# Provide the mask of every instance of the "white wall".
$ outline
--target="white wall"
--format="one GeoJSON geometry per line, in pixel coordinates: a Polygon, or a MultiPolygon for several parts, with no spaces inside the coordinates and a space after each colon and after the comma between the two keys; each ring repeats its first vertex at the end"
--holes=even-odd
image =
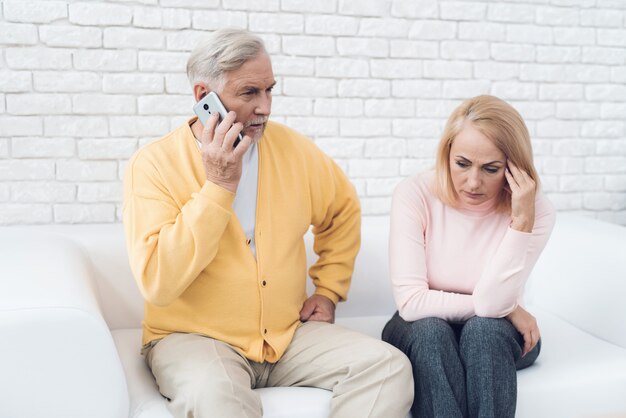
{"type": "Polygon", "coordinates": [[[140,145],[161,136],[191,116],[192,97],[183,71],[189,51],[206,32],[224,26],[245,27],[263,36],[271,53],[278,82],[274,103],[274,117],[308,135],[342,165],[358,189],[365,214],[387,214],[392,190],[399,179],[431,165],[438,136],[449,113],[462,99],[482,93],[494,94],[510,101],[525,116],[534,142],[536,161],[547,193],[560,211],[575,211],[626,225],[626,0],[437,1],[433,0],[233,0],[35,1],[3,0],[0,23],[0,224],[120,221],[122,177],[126,161],[140,145]]]}

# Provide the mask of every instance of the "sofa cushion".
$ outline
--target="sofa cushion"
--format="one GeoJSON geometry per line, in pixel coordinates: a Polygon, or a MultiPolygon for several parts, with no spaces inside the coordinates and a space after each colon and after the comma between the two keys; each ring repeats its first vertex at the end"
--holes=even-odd
{"type": "MultiPolygon", "coordinates": [[[[528,307],[535,314],[542,330],[542,351],[535,365],[518,372],[518,418],[586,417],[621,410],[626,411],[626,398],[620,395],[626,392],[626,350],[620,347],[596,338],[574,327],[555,315],[536,306],[528,307]]],[[[131,417],[155,417],[170,418],[165,401],[159,393],[153,378],[139,351],[141,332],[138,328],[112,331],[126,373],[131,402],[131,417]]],[[[265,417],[278,418],[308,418],[327,417],[331,392],[310,388],[267,388],[258,390],[264,406],[265,417]]],[[[387,316],[374,316],[367,318],[339,318],[338,323],[373,336],[378,336],[387,320],[387,316]]]]}
{"type": "Polygon", "coordinates": [[[527,285],[526,301],[535,306],[539,306],[551,312],[558,312],[559,316],[575,326],[600,338],[626,348],[626,332],[624,332],[624,321],[626,317],[626,228],[612,224],[569,214],[559,214],[551,237],[544,251],[540,257],[527,285]]]}
{"type": "MultiPolygon", "coordinates": [[[[120,329],[112,332],[126,376],[129,393],[131,401],[129,417],[136,418],[142,417],[157,418],[173,418],[166,407],[166,400],[159,394],[157,386],[151,373],[139,351],[141,343],[141,329],[120,329]]],[[[322,389],[294,387],[286,387],[284,388],[266,388],[256,389],[260,396],[264,407],[264,418],[324,418],[328,417],[331,392],[322,389]]]]}
{"type": "Polygon", "coordinates": [[[535,315],[542,333],[542,347],[540,355],[534,365],[518,372],[518,399],[517,418],[590,417],[613,417],[616,411],[626,412],[626,349],[602,340],[575,327],[556,315],[536,306],[528,306],[529,310],[535,315]]]}

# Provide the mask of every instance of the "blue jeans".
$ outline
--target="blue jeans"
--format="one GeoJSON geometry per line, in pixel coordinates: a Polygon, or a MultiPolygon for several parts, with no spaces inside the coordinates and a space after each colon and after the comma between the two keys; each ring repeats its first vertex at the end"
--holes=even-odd
{"type": "Polygon", "coordinates": [[[506,318],[473,317],[465,322],[448,322],[439,318],[430,317],[411,322],[405,321],[396,313],[383,329],[382,339],[398,348],[408,356],[412,363],[415,395],[411,411],[414,418],[430,417],[453,418],[475,417],[514,418],[517,396],[516,370],[530,366],[539,355],[541,342],[522,359],[523,337],[506,318]]]}

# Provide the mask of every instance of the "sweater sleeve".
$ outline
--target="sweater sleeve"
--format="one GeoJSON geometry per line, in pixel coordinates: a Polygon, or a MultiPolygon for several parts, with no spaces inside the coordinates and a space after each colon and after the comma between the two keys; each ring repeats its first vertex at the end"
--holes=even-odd
{"type": "Polygon", "coordinates": [[[215,257],[220,239],[224,232],[231,216],[229,210],[235,195],[208,181],[180,207],[161,180],[161,176],[158,170],[148,162],[135,157],[131,161],[125,175],[123,219],[131,269],[143,295],[148,302],[158,306],[167,306],[181,295],[215,257]]]}
{"type": "Polygon", "coordinates": [[[546,197],[539,192],[536,199],[534,228],[531,233],[520,232],[509,227],[504,236],[496,252],[486,267],[473,292],[473,298],[476,315],[487,317],[504,317],[515,309],[523,293],[525,284],[531,272],[548,240],[554,225],[556,216],[554,208],[546,197]]]}
{"type": "Polygon", "coordinates": [[[401,317],[408,322],[428,317],[437,317],[450,321],[464,321],[475,314],[471,295],[462,294],[430,289],[427,267],[425,233],[428,226],[429,218],[424,197],[417,184],[415,178],[409,178],[400,183],[394,192],[392,200],[389,250],[390,270],[393,294],[401,317]]]}
{"type": "Polygon", "coordinates": [[[315,174],[311,191],[313,214],[314,251],[320,258],[310,267],[309,272],[316,289],[315,293],[329,298],[335,303],[346,299],[352,276],[356,256],[360,247],[360,204],[354,188],[339,166],[328,157],[324,156],[324,173],[315,174]]]}

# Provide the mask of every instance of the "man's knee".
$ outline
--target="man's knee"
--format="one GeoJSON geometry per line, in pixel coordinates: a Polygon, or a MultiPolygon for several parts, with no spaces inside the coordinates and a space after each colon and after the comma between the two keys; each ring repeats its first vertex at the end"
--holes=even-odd
{"type": "Polygon", "coordinates": [[[411,367],[410,363],[406,355],[392,345],[377,339],[367,337],[360,341],[353,355],[350,368],[353,369],[351,374],[360,373],[364,370],[371,369],[375,369],[381,380],[398,379],[410,379],[411,367]]]}
{"type": "Polygon", "coordinates": [[[411,362],[407,356],[395,347],[390,346],[388,347],[391,351],[390,356],[390,373],[395,379],[398,384],[406,391],[412,395],[413,393],[413,378],[411,362]]]}
{"type": "Polygon", "coordinates": [[[254,378],[246,360],[224,343],[205,337],[189,334],[172,334],[155,345],[149,352],[150,364],[161,394],[169,400],[169,408],[176,417],[193,416],[214,416],[215,411],[220,411],[221,416],[246,417],[260,417],[262,413],[260,398],[252,389],[254,378]]]}
{"type": "Polygon", "coordinates": [[[168,399],[168,408],[175,417],[210,417],[217,416],[251,418],[261,418],[263,414],[262,404],[259,395],[250,388],[240,388],[240,390],[228,383],[217,384],[218,382],[205,378],[188,382],[177,390],[172,399],[168,399]]]}
{"type": "Polygon", "coordinates": [[[388,381],[392,391],[396,393],[397,399],[399,403],[405,403],[410,407],[413,401],[414,395],[414,382],[411,362],[406,355],[394,347],[390,346],[391,354],[388,381]]]}
{"type": "Polygon", "coordinates": [[[380,381],[399,397],[413,397],[413,378],[411,362],[404,353],[391,345],[382,341],[373,340],[368,351],[369,356],[362,358],[362,361],[377,369],[376,375],[380,381]]]}

